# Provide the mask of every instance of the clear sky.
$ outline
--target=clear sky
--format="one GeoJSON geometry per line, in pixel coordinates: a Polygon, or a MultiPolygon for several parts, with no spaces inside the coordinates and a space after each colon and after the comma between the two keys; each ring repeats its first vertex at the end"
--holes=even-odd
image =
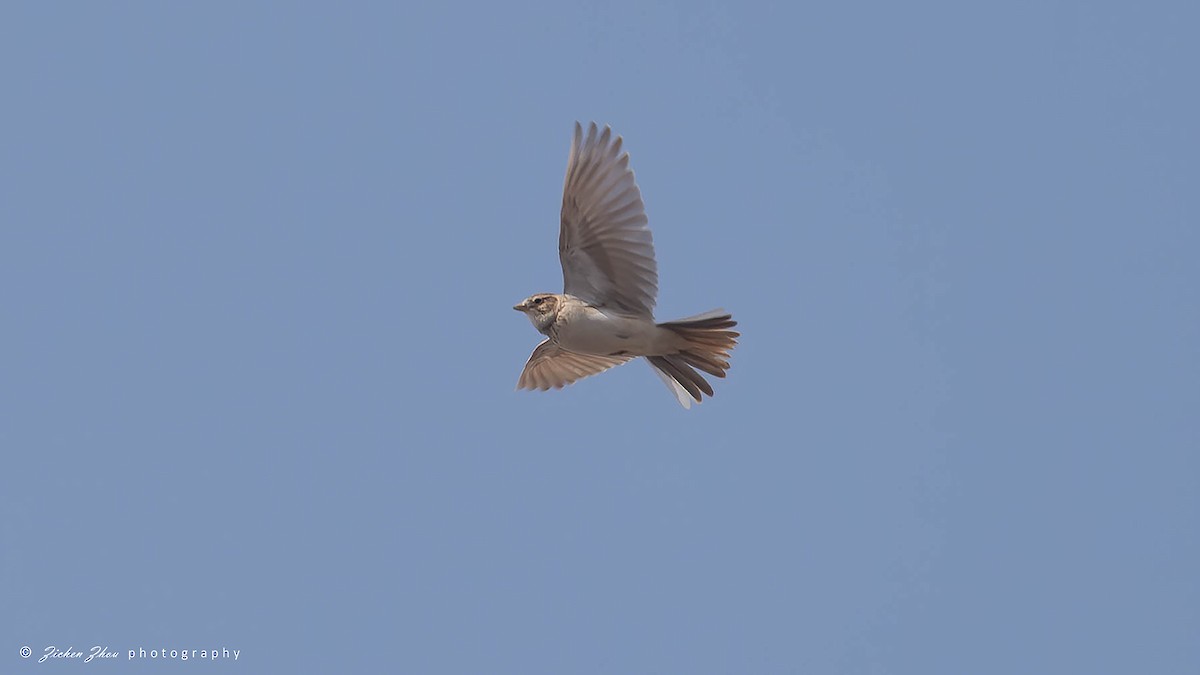
{"type": "Polygon", "coordinates": [[[180,663],[126,660],[128,649],[240,649],[239,661],[193,666],[193,672],[1098,674],[1200,672],[1200,124],[1196,3],[1020,2],[795,3],[6,3],[0,11],[0,510],[0,672],[32,672],[46,647],[119,651],[108,672],[174,672],[180,663]],[[574,120],[607,122],[626,139],[657,243],[662,321],[725,306],[745,333],[714,399],[685,412],[643,362],[630,364],[555,393],[514,392],[517,375],[540,336],[510,305],[535,292],[562,290],[556,247],[562,180],[574,120]]]}

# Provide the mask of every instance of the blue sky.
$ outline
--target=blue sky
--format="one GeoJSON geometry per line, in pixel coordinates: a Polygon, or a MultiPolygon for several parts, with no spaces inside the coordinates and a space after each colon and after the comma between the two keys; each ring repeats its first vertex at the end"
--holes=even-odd
{"type": "Polygon", "coordinates": [[[4,309],[0,390],[0,649],[0,671],[31,672],[44,648],[108,646],[122,655],[111,671],[162,672],[179,664],[124,660],[128,649],[240,649],[239,661],[197,667],[260,672],[547,673],[1194,673],[1200,670],[1200,453],[1199,170],[1196,9],[1191,3],[732,3],[318,4],[262,3],[10,3],[0,10],[0,296],[4,309]],[[540,337],[510,305],[531,293],[562,288],[554,238],[572,122],[596,120],[624,135],[656,238],[662,320],[728,307],[744,334],[715,398],[685,413],[644,364],[631,364],[555,393],[514,392],[518,371],[540,337]]]}

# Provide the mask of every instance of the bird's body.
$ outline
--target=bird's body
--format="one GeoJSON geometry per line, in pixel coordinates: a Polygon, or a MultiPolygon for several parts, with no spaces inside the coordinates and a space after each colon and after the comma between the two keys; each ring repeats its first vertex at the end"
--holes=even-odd
{"type": "Polygon", "coordinates": [[[577,123],[564,189],[559,245],[565,288],[562,294],[537,293],[516,305],[547,338],[534,350],[518,382],[518,388],[556,389],[643,355],[685,408],[714,392],[696,369],[724,378],[738,333],[728,330],[737,324],[721,309],[678,321],[658,324],[652,316],[657,292],[657,273],[652,241],[639,190],[628,167],[628,154],[620,154],[621,137],[610,143],[611,131],[607,126],[599,136],[593,122],[585,142],[577,123]]]}
{"type": "Polygon", "coordinates": [[[628,316],[606,309],[592,306],[582,300],[566,294],[558,294],[557,311],[552,322],[539,332],[555,340],[563,349],[586,354],[617,356],[626,354],[645,355],[662,353],[671,334],[640,317],[628,316]]]}

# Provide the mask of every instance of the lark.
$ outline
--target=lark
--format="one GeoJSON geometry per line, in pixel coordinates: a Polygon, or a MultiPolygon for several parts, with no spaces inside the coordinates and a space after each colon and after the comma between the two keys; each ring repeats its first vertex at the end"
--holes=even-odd
{"type": "Polygon", "coordinates": [[[559,234],[559,255],[563,273],[564,293],[536,293],[513,307],[524,313],[546,338],[534,350],[520,376],[517,389],[556,389],[643,356],[685,409],[713,394],[713,388],[697,370],[724,379],[739,333],[729,330],[738,324],[722,308],[671,322],[657,323],[653,316],[658,287],[654,248],[643,201],[620,136],[614,137],[608,125],[601,131],[591,122],[585,139],[581,125],[577,121],[566,173],[559,234]]]}

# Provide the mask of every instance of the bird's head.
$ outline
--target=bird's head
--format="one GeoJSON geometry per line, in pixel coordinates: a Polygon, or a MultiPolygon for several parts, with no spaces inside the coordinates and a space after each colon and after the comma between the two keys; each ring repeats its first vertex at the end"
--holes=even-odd
{"type": "Polygon", "coordinates": [[[513,307],[513,309],[524,313],[541,332],[554,321],[560,302],[559,297],[553,294],[544,293],[531,296],[513,307]]]}

